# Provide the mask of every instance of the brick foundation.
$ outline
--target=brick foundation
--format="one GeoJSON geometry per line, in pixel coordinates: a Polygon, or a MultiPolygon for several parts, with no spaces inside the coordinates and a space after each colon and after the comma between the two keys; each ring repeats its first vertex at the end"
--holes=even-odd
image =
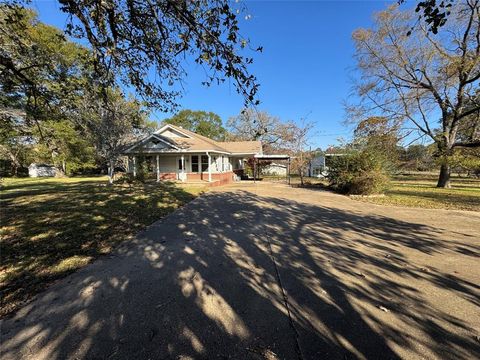
{"type": "MultiPolygon", "coordinates": [[[[160,179],[163,180],[176,180],[177,178],[177,174],[175,173],[160,173],[160,179]]],[[[156,178],[156,173],[155,176],[156,178]]]]}
{"type": "MultiPolygon", "coordinates": [[[[224,173],[212,173],[211,176],[212,181],[215,181],[215,186],[219,185],[218,184],[218,183],[225,184],[233,181],[233,172],[228,172],[224,173]]],[[[208,173],[187,173],[187,182],[190,181],[207,181],[209,180],[208,173]]]]}
{"type": "MultiPolygon", "coordinates": [[[[234,172],[227,172],[223,173],[212,173],[211,176],[212,181],[211,186],[216,186],[225,184],[229,183],[233,181],[234,172]]],[[[186,182],[193,181],[204,181],[208,182],[209,178],[207,173],[186,173],[187,177],[186,182]]],[[[177,180],[177,173],[160,173],[160,180],[177,180]]],[[[156,179],[156,174],[154,174],[154,175],[156,179]]]]}

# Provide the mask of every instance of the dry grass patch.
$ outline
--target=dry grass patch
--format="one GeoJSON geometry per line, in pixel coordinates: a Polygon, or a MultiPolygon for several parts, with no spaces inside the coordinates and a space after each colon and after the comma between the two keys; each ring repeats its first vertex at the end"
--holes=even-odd
{"type": "Polygon", "coordinates": [[[106,185],[106,178],[91,178],[8,179],[3,179],[0,198],[1,218],[0,234],[1,242],[0,291],[2,300],[0,317],[15,310],[23,303],[55,280],[86,265],[99,256],[110,252],[120,242],[132,238],[141,229],[173,211],[191,200],[203,190],[202,186],[180,188],[171,183],[140,185],[117,185],[110,187],[106,185]]]}
{"type": "Polygon", "coordinates": [[[394,177],[391,188],[387,190],[385,197],[371,198],[360,198],[357,200],[384,205],[394,205],[412,207],[454,209],[459,210],[480,211],[480,179],[452,177],[452,187],[449,189],[436,188],[437,175],[431,174],[414,174],[412,175],[401,175],[394,177]]]}

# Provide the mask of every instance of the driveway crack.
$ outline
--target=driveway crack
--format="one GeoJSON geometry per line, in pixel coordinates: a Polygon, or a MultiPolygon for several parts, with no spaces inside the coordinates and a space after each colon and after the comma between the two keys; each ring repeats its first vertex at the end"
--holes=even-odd
{"type": "Polygon", "coordinates": [[[280,287],[282,294],[284,305],[287,311],[288,316],[289,324],[293,331],[294,335],[295,345],[295,349],[297,356],[299,360],[303,360],[304,359],[300,344],[299,338],[300,336],[298,331],[294,323],[290,308],[292,307],[289,302],[287,293],[283,285],[282,281],[277,262],[275,258],[271,241],[269,234],[268,236],[268,231],[265,231],[265,236],[268,244],[270,255],[274,268],[278,285],[280,287]]]}
{"type": "MultiPolygon", "coordinates": [[[[289,324],[293,332],[294,336],[295,347],[295,351],[299,360],[304,360],[304,358],[299,339],[300,337],[299,333],[294,323],[291,311],[291,306],[289,302],[287,293],[283,285],[277,262],[274,255],[272,243],[266,227],[264,233],[267,242],[270,255],[274,268],[277,283],[281,290],[284,304],[287,312],[289,324]]],[[[256,188],[253,192],[255,196],[259,195],[256,188]]]]}

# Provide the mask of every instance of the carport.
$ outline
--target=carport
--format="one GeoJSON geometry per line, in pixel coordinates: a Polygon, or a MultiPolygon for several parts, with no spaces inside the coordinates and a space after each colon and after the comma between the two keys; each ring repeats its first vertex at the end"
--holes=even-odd
{"type": "Polygon", "coordinates": [[[258,154],[254,156],[254,169],[253,173],[254,181],[255,183],[258,176],[258,171],[259,167],[258,165],[259,161],[266,161],[283,160],[287,161],[286,183],[290,184],[290,156],[288,155],[273,154],[271,155],[258,154]]]}

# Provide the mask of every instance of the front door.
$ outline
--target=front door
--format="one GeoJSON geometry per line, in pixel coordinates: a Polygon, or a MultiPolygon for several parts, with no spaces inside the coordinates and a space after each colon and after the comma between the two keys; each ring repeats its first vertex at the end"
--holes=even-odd
{"type": "Polygon", "coordinates": [[[177,166],[176,164],[177,172],[177,179],[184,181],[186,176],[185,167],[185,161],[182,161],[182,157],[177,157],[176,160],[177,166]]]}

